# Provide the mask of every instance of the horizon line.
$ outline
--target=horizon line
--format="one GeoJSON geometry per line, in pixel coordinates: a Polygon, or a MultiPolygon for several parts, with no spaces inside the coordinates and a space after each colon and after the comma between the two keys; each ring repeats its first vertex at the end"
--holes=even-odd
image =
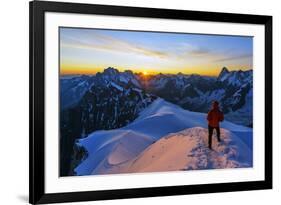
{"type": "Polygon", "coordinates": [[[232,69],[230,70],[225,66],[222,67],[218,73],[210,74],[191,73],[185,73],[180,71],[175,73],[168,72],[164,72],[146,71],[147,69],[143,69],[143,71],[134,71],[131,69],[121,69],[121,70],[115,67],[108,66],[108,67],[102,69],[104,70],[93,72],[87,72],[89,71],[81,72],[63,72],[60,68],[60,75],[64,76],[79,75],[95,75],[98,73],[103,73],[106,69],[111,68],[115,69],[122,73],[127,71],[131,71],[134,74],[143,74],[145,70],[146,72],[148,74],[144,74],[148,76],[153,76],[161,74],[166,75],[176,75],[180,74],[185,75],[196,75],[214,77],[218,77],[223,68],[224,68],[228,69],[230,71],[228,72],[237,71],[244,71],[242,72],[253,70],[253,68],[248,68],[242,69],[240,68],[236,69],[232,69]]]}

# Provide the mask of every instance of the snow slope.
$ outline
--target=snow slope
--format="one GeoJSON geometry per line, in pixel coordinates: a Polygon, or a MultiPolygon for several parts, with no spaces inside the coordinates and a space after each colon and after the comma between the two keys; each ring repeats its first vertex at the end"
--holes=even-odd
{"type": "MultiPolygon", "coordinates": [[[[101,174],[110,173],[122,164],[124,164],[135,158],[144,151],[147,147],[168,134],[175,133],[194,127],[201,127],[206,128],[206,114],[187,111],[160,98],[156,100],[144,110],[140,114],[136,120],[124,127],[119,129],[104,131],[98,131],[94,132],[87,137],[82,139],[77,142],[77,145],[85,148],[88,153],[88,157],[75,168],[75,172],[79,175],[101,174]]],[[[251,138],[253,129],[237,125],[226,121],[222,123],[222,127],[230,131],[235,135],[251,138]]],[[[207,138],[206,133],[204,138],[207,138]]]]}
{"type": "Polygon", "coordinates": [[[202,169],[225,168],[250,167],[252,166],[251,150],[236,136],[230,132],[224,129],[221,130],[221,137],[222,141],[218,143],[214,140],[212,151],[208,149],[207,129],[199,127],[194,127],[175,133],[163,137],[143,151],[139,156],[119,166],[115,166],[113,170],[108,170],[108,173],[124,173],[147,172],[172,171],[183,170],[197,170],[202,169]]]}
{"type": "Polygon", "coordinates": [[[128,130],[120,130],[116,129],[111,131],[98,131],[94,133],[88,137],[79,141],[78,145],[82,146],[86,149],[88,153],[88,157],[74,170],[79,175],[101,174],[102,173],[111,166],[116,165],[133,158],[139,154],[148,146],[153,143],[151,138],[143,134],[128,130]]]}

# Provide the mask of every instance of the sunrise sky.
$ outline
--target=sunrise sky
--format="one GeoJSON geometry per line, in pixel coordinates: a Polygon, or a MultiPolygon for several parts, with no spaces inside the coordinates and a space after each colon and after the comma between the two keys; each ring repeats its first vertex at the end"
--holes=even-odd
{"type": "Polygon", "coordinates": [[[212,76],[217,75],[224,66],[231,70],[245,70],[252,69],[253,53],[253,41],[252,37],[225,36],[217,35],[179,34],[173,33],[141,32],[109,30],[70,28],[60,28],[60,70],[61,74],[94,74],[108,67],[116,67],[119,71],[130,70],[134,72],[146,72],[147,74],[166,73],[174,74],[179,72],[189,74],[193,73],[212,76]]]}

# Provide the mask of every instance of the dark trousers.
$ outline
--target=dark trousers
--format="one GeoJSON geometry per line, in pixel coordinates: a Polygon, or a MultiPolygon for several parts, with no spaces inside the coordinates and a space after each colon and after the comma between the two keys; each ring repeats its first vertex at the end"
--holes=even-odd
{"type": "Polygon", "coordinates": [[[212,140],[213,130],[215,129],[216,130],[217,138],[218,142],[220,142],[220,128],[218,127],[214,127],[208,126],[208,130],[209,134],[208,139],[209,148],[212,148],[212,140]]]}

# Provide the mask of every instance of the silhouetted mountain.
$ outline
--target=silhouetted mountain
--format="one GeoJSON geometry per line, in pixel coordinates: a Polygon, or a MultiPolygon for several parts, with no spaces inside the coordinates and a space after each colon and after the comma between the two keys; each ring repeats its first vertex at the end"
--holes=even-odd
{"type": "Polygon", "coordinates": [[[223,67],[218,77],[218,80],[221,81],[225,76],[229,74],[229,72],[227,68],[225,67],[223,67]]]}

